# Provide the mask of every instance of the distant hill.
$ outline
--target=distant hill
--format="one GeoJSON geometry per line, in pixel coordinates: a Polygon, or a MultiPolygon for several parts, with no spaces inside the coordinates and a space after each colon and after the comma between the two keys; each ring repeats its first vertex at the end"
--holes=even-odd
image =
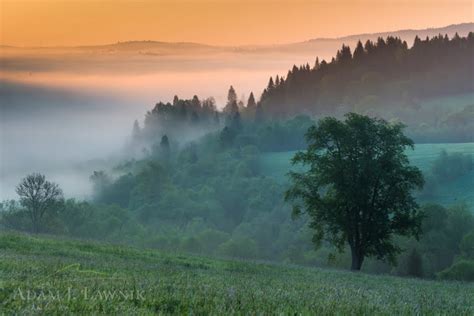
{"type": "Polygon", "coordinates": [[[364,42],[368,40],[375,41],[380,37],[386,38],[388,36],[398,37],[407,42],[410,47],[413,43],[415,36],[417,36],[423,39],[427,37],[433,37],[440,34],[447,35],[451,38],[457,33],[461,37],[466,36],[470,32],[474,32],[474,23],[460,23],[438,28],[418,29],[411,29],[385,32],[360,34],[352,35],[336,38],[318,38],[296,43],[273,46],[272,49],[277,49],[282,52],[293,53],[317,53],[320,57],[325,58],[331,55],[344,44],[354,48],[358,40],[364,42]]]}
{"type": "MultiPolygon", "coordinates": [[[[373,41],[362,42],[352,48],[345,46],[333,53],[334,58],[328,61],[320,60],[314,63],[294,66],[285,73],[270,79],[267,87],[263,92],[260,102],[267,114],[273,117],[291,116],[302,113],[322,115],[333,115],[338,113],[352,111],[384,117],[388,119],[399,119],[408,124],[412,123],[416,126],[421,123],[417,116],[424,119],[432,115],[432,109],[427,109],[426,113],[421,113],[420,100],[434,98],[445,95],[470,93],[474,91],[473,80],[474,66],[472,56],[474,45],[474,33],[469,33],[466,37],[441,35],[430,38],[418,38],[411,47],[404,41],[394,36],[380,37],[373,41]]],[[[459,122],[453,125],[459,127],[459,122]]]]}
{"type": "Polygon", "coordinates": [[[5,45],[0,45],[0,49],[7,50],[39,50],[43,52],[56,51],[78,51],[119,52],[124,52],[129,53],[134,52],[146,55],[173,55],[192,54],[231,53],[271,53],[302,54],[317,54],[325,59],[332,54],[343,44],[352,46],[358,41],[375,40],[380,37],[394,36],[406,41],[411,45],[415,36],[417,35],[422,38],[427,36],[432,37],[439,34],[447,35],[451,37],[457,32],[460,36],[465,36],[470,32],[474,32],[474,23],[463,23],[451,25],[445,27],[424,29],[391,31],[387,32],[371,33],[350,35],[337,38],[322,38],[310,39],[303,42],[269,45],[220,46],[189,42],[168,42],[144,40],[142,41],[129,41],[103,45],[91,45],[71,47],[16,47],[5,45]]]}
{"type": "Polygon", "coordinates": [[[385,37],[390,36],[399,37],[410,45],[412,44],[414,39],[417,35],[421,38],[432,37],[441,34],[446,34],[450,37],[457,33],[461,36],[466,36],[470,32],[474,32],[474,23],[465,23],[446,26],[447,27],[409,30],[402,30],[386,32],[359,34],[335,38],[320,38],[312,39],[302,42],[273,45],[239,46],[216,46],[189,42],[177,43],[150,41],[133,41],[101,46],[97,47],[128,51],[135,50],[158,50],[163,53],[168,52],[183,53],[192,51],[202,53],[228,52],[241,53],[265,53],[269,52],[295,54],[315,53],[327,59],[327,54],[333,54],[343,44],[351,46],[355,46],[358,40],[365,41],[370,40],[375,41],[379,37],[385,37]]]}
{"type": "Polygon", "coordinates": [[[94,46],[81,46],[76,48],[86,50],[99,50],[111,52],[137,52],[141,54],[158,55],[177,55],[193,53],[194,54],[207,54],[219,52],[225,50],[226,48],[198,43],[186,42],[172,42],[150,41],[129,41],[125,42],[121,42],[113,44],[94,46]]]}
{"type": "Polygon", "coordinates": [[[462,23],[460,24],[455,24],[444,27],[423,29],[410,29],[400,30],[393,32],[368,33],[364,34],[352,35],[339,38],[337,39],[342,40],[357,40],[362,37],[373,40],[377,39],[378,37],[382,37],[393,36],[400,37],[408,41],[411,37],[411,42],[417,34],[421,38],[427,37],[432,37],[441,34],[446,34],[450,37],[457,33],[461,36],[466,36],[470,32],[474,31],[474,23],[462,23]]]}
{"type": "Polygon", "coordinates": [[[449,96],[468,95],[474,92],[473,80],[474,68],[473,52],[474,46],[474,31],[465,36],[455,35],[449,38],[446,34],[432,37],[417,38],[412,46],[399,38],[391,36],[385,38],[379,37],[373,41],[360,42],[356,47],[351,48],[345,45],[334,53],[332,58],[293,66],[289,70],[269,79],[267,87],[263,92],[259,103],[267,118],[276,118],[289,117],[300,114],[341,116],[348,112],[356,112],[361,114],[380,117],[392,121],[400,121],[409,126],[409,132],[417,142],[472,142],[474,124],[473,99],[462,100],[463,106],[453,109],[448,102],[437,108],[423,106],[426,100],[434,100],[449,96]]]}

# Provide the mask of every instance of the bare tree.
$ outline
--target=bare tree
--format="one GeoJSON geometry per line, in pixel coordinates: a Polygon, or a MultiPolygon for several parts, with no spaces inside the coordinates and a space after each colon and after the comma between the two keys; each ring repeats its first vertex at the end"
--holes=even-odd
{"type": "Polygon", "coordinates": [[[20,196],[20,203],[26,210],[31,220],[33,231],[37,234],[40,230],[41,222],[46,212],[55,206],[62,200],[63,196],[62,191],[57,184],[47,181],[44,175],[37,173],[33,173],[23,179],[16,189],[17,194],[20,196]]]}

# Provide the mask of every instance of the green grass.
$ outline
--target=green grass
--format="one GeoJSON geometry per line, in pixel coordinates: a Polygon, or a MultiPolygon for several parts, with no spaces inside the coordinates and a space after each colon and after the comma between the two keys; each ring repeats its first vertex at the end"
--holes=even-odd
{"type": "Polygon", "coordinates": [[[467,93],[463,94],[456,94],[452,95],[440,96],[434,98],[423,100],[421,100],[419,104],[422,109],[428,110],[448,112],[459,111],[465,109],[463,108],[474,103],[474,93],[467,93]]]}
{"type": "Polygon", "coordinates": [[[35,313],[52,314],[78,313],[85,314],[170,314],[267,314],[356,315],[379,314],[383,315],[404,314],[437,314],[470,315],[474,313],[474,283],[443,282],[370,275],[340,271],[251,262],[212,259],[195,256],[169,253],[81,241],[60,240],[49,237],[30,237],[25,235],[2,233],[0,237],[0,314],[5,313],[31,314],[35,313]],[[115,290],[115,297],[110,297],[115,290]],[[30,298],[26,297],[30,290],[30,298]]]}
{"type": "MultiPolygon", "coordinates": [[[[468,154],[474,157],[474,143],[449,143],[445,144],[417,144],[414,151],[407,152],[410,161],[424,172],[429,171],[434,161],[438,157],[442,150],[446,150],[449,153],[461,153],[468,154]]],[[[474,208],[474,169],[471,172],[449,183],[442,184],[436,197],[431,202],[439,203],[447,206],[458,203],[466,203],[469,207],[474,208]]],[[[265,175],[272,177],[281,182],[287,181],[287,172],[292,169],[290,162],[295,153],[293,150],[289,152],[284,152],[268,153],[264,154],[261,163],[261,167],[265,175]]]]}

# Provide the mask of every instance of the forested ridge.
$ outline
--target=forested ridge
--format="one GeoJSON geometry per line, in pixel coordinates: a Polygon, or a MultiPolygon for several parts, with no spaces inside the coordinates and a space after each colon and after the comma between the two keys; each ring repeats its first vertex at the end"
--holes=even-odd
{"type": "Polygon", "coordinates": [[[354,49],[344,45],[330,62],[316,58],[314,65],[293,66],[285,76],[270,77],[268,85],[258,98],[252,92],[247,100],[239,100],[234,86],[230,88],[227,102],[222,110],[218,110],[215,100],[211,97],[200,100],[198,96],[185,100],[175,96],[172,102],[159,102],[146,115],[141,135],[136,121],[134,132],[135,140],[151,139],[163,134],[183,140],[190,134],[199,135],[231,125],[231,121],[238,125],[240,120],[255,123],[290,118],[302,114],[318,117],[328,115],[341,117],[346,113],[351,112],[380,117],[390,121],[403,122],[407,127],[407,133],[418,142],[473,142],[474,103],[471,96],[464,100],[456,101],[456,97],[462,98],[474,92],[473,78],[474,70],[474,32],[465,37],[460,37],[456,34],[453,38],[441,35],[423,40],[416,37],[412,46],[396,37],[379,38],[376,42],[368,41],[364,44],[360,40],[354,49]],[[455,102],[446,101],[442,98],[451,98],[455,102]]]}
{"type": "Polygon", "coordinates": [[[473,92],[473,65],[474,33],[470,33],[467,37],[461,38],[457,34],[451,39],[442,35],[422,40],[416,37],[411,47],[404,41],[395,37],[379,38],[376,42],[368,41],[364,44],[360,40],[352,52],[350,47],[343,45],[330,62],[317,59],[314,65],[293,66],[286,76],[270,78],[267,88],[264,90],[260,101],[268,114],[276,117],[292,115],[296,113],[331,114],[343,107],[360,111],[375,111],[403,103],[407,106],[414,106],[417,99],[449,94],[473,92]]]}
{"type": "Polygon", "coordinates": [[[263,92],[259,103],[268,117],[276,118],[289,117],[303,113],[320,116],[329,115],[340,116],[345,113],[352,112],[381,117],[391,121],[400,121],[408,126],[407,133],[418,142],[471,142],[474,138],[472,131],[474,127],[474,104],[471,97],[469,103],[454,107],[448,103],[437,106],[424,105],[426,100],[433,100],[445,96],[453,96],[473,92],[474,57],[474,33],[469,33],[468,37],[460,37],[456,34],[452,39],[442,35],[422,40],[416,37],[411,47],[405,42],[396,37],[379,38],[376,42],[368,41],[364,44],[359,41],[354,50],[344,45],[330,62],[317,59],[314,65],[293,66],[286,76],[271,77],[267,87],[263,92]]]}

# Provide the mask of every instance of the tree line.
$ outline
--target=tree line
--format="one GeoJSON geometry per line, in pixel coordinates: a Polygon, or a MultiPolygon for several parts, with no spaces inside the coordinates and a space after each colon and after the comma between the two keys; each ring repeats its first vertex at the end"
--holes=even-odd
{"type": "Polygon", "coordinates": [[[360,110],[372,104],[365,104],[370,95],[378,107],[388,107],[395,102],[403,101],[408,105],[418,98],[426,98],[439,95],[472,92],[474,67],[472,60],[472,54],[474,46],[474,33],[470,32],[466,37],[461,37],[456,34],[453,38],[441,35],[421,40],[418,36],[410,49],[407,43],[396,37],[379,38],[376,42],[368,41],[364,44],[359,41],[353,52],[350,47],[343,45],[330,62],[316,58],[315,65],[294,66],[285,76],[276,76],[275,80],[271,77],[267,87],[263,92],[260,101],[266,113],[275,117],[290,116],[296,113],[334,114],[338,107],[347,107],[360,110]]]}
{"type": "MultiPolygon", "coordinates": [[[[126,161],[115,168],[114,174],[98,170],[91,175],[93,194],[90,201],[65,200],[58,186],[37,174],[26,177],[18,187],[19,200],[1,204],[0,223],[1,228],[133,244],[137,246],[247,259],[272,260],[296,264],[359,269],[370,272],[433,278],[437,276],[454,279],[468,279],[474,265],[470,250],[474,228],[474,216],[466,206],[459,205],[448,207],[432,204],[417,205],[430,201],[429,192],[415,192],[422,182],[419,170],[408,163],[403,148],[411,146],[411,141],[403,135],[401,126],[365,116],[353,114],[345,121],[327,117],[317,124],[308,118],[300,117],[277,123],[267,123],[262,132],[245,123],[232,143],[222,144],[221,131],[212,132],[186,146],[170,147],[166,137],[157,141],[160,153],[126,161]],[[301,169],[294,169],[290,181],[278,181],[265,173],[261,148],[267,148],[270,134],[276,140],[294,137],[302,139],[307,130],[308,147],[293,159],[307,165],[301,169]],[[248,135],[254,135],[255,144],[249,143],[248,135]],[[292,217],[292,203],[297,206],[292,217]]],[[[443,154],[433,165],[432,174],[437,179],[447,179],[455,169],[457,178],[472,170],[472,163],[462,157],[443,154]]]]}
{"type": "Polygon", "coordinates": [[[340,118],[346,113],[351,112],[383,118],[389,121],[403,122],[408,126],[407,134],[418,142],[469,142],[474,140],[471,132],[474,127],[474,105],[462,100],[462,95],[474,92],[473,80],[474,66],[472,59],[474,33],[469,33],[466,37],[441,35],[423,40],[417,37],[411,47],[399,38],[394,37],[380,38],[375,42],[369,40],[364,44],[359,41],[354,50],[344,45],[329,62],[316,58],[314,65],[293,66],[286,76],[270,77],[268,85],[257,99],[251,91],[247,100],[239,100],[234,87],[230,86],[226,101],[221,111],[212,97],[201,99],[197,96],[187,100],[175,96],[172,102],[159,102],[146,115],[142,128],[136,120],[132,133],[132,146],[137,152],[165,134],[171,140],[191,140],[190,135],[201,136],[211,131],[225,128],[223,142],[232,142],[243,124],[262,125],[264,121],[270,121],[292,117],[303,114],[319,117],[330,115],[340,118]],[[440,99],[441,106],[426,105],[431,99],[461,95],[456,107],[440,99]]]}
{"type": "MultiPolygon", "coordinates": [[[[465,66],[466,50],[472,47],[472,33],[466,38],[439,37],[424,40],[416,39],[412,48],[397,38],[380,39],[375,43],[358,44],[353,54],[345,45],[330,63],[317,60],[314,66],[295,67],[286,78],[272,78],[259,101],[252,92],[247,100],[239,100],[234,87],[230,86],[225,107],[220,112],[212,98],[200,99],[196,96],[188,100],[175,97],[172,103],[159,102],[146,115],[142,126],[136,121],[132,133],[132,146],[138,150],[145,149],[142,155],[130,159],[115,168],[114,175],[99,169],[91,175],[93,194],[90,201],[63,200],[61,189],[38,174],[29,175],[18,187],[19,201],[2,204],[1,225],[7,228],[129,243],[142,246],[251,259],[275,260],[300,264],[340,267],[350,265],[355,271],[365,267],[366,271],[433,277],[442,273],[451,278],[468,275],[474,268],[469,250],[474,222],[472,214],[463,206],[444,207],[437,205],[417,206],[421,195],[428,202],[430,193],[427,189],[419,196],[413,192],[424,183],[420,172],[408,163],[403,149],[414,144],[403,132],[403,124],[353,113],[342,119],[338,115],[316,121],[300,113],[330,113],[347,98],[353,96],[357,106],[365,107],[383,100],[385,110],[392,104],[390,99],[463,91],[472,79],[458,86],[446,81],[445,75],[466,75],[470,68],[465,66]],[[262,154],[266,152],[305,149],[293,159],[305,165],[302,172],[291,173],[291,182],[282,183],[265,175],[262,154]],[[283,200],[286,191],[287,202],[294,202],[296,219],[292,219],[290,205],[283,200]],[[444,82],[443,90],[433,89],[435,79],[444,82]],[[395,268],[383,260],[394,263],[398,258],[399,264],[395,268]],[[314,252],[314,242],[321,248],[314,252]],[[405,81],[408,72],[411,79],[405,81]]],[[[473,166],[462,157],[442,157],[434,165],[432,180],[426,181],[433,187],[448,176],[464,176],[473,166]]],[[[412,106],[407,113],[416,113],[412,106]]]]}

